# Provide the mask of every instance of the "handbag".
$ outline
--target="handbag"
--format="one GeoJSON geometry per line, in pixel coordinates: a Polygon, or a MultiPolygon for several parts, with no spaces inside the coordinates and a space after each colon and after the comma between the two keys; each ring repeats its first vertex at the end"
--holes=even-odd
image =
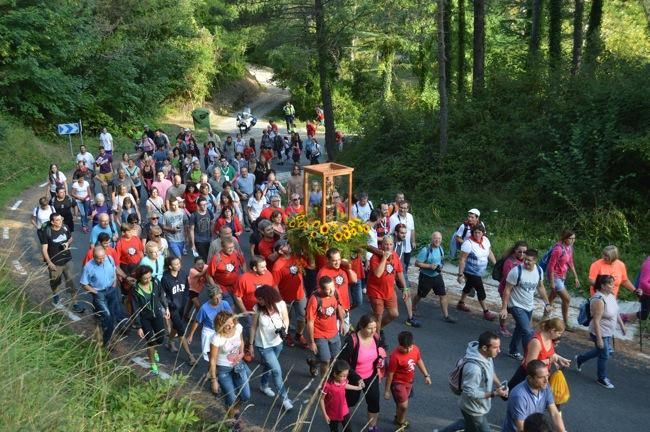
{"type": "Polygon", "coordinates": [[[570,400],[570,391],[565,377],[562,371],[558,369],[553,373],[549,379],[549,384],[554,397],[555,402],[558,406],[566,403],[570,400]]]}

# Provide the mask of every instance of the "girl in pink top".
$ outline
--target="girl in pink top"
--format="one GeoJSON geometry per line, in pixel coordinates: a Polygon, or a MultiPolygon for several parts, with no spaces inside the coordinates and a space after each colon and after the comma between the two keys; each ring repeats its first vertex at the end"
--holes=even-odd
{"type": "Polygon", "coordinates": [[[322,387],[322,394],[319,403],[324,416],[325,420],[329,426],[330,431],[339,432],[339,425],[342,426],[342,430],[346,429],[350,421],[349,408],[346,400],[345,393],[346,389],[361,391],[364,387],[363,380],[356,386],[349,384],[347,379],[350,371],[350,366],[345,360],[336,360],[333,366],[329,377],[322,387]]]}
{"type": "Polygon", "coordinates": [[[570,296],[565,286],[566,277],[569,269],[573,272],[576,289],[580,287],[580,282],[576,273],[573,258],[573,245],[576,239],[576,235],[574,231],[566,229],[562,233],[560,239],[553,248],[547,266],[546,271],[551,290],[549,297],[549,302],[552,306],[555,298],[560,296],[562,304],[562,314],[565,325],[567,331],[571,331],[568,320],[568,315],[570,300],[570,296]]]}

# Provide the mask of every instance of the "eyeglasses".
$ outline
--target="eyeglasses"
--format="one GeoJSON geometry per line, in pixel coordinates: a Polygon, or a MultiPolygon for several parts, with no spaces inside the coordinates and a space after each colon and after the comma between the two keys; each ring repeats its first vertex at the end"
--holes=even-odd
{"type": "Polygon", "coordinates": [[[149,218],[153,220],[157,220],[160,218],[156,216],[157,217],[151,217],[149,218]]]}
{"type": "Polygon", "coordinates": [[[331,197],[333,198],[337,199],[335,198],[340,198],[340,196],[339,195],[335,195],[331,197]]]}
{"type": "Polygon", "coordinates": [[[297,198],[293,198],[292,201],[298,201],[301,199],[297,198]]]}
{"type": "Polygon", "coordinates": [[[408,210],[408,207],[401,207],[398,209],[403,210],[408,210]]]}

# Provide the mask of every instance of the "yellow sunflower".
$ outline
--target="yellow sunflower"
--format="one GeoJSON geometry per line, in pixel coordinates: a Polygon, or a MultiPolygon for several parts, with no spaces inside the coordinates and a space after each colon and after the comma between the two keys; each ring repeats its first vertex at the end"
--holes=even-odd
{"type": "Polygon", "coordinates": [[[360,226],[360,230],[364,233],[368,234],[370,230],[368,226],[369,225],[364,225],[366,224],[360,226]]]}
{"type": "Polygon", "coordinates": [[[350,230],[350,232],[352,236],[356,236],[359,232],[356,228],[354,228],[350,230]]]}
{"type": "Polygon", "coordinates": [[[296,221],[294,220],[290,220],[288,223],[288,227],[291,228],[296,228],[296,221]]]}
{"type": "Polygon", "coordinates": [[[299,221],[298,227],[302,229],[308,228],[307,227],[307,223],[303,221],[301,221],[300,223],[299,221]]]}
{"type": "Polygon", "coordinates": [[[311,239],[315,239],[317,235],[317,232],[314,231],[309,234],[309,235],[311,239]]]}
{"type": "Polygon", "coordinates": [[[343,234],[340,232],[336,232],[333,237],[338,242],[340,242],[343,238],[343,234]]]}
{"type": "Polygon", "coordinates": [[[330,230],[330,226],[326,223],[320,226],[320,234],[323,235],[327,235],[330,230]]]}
{"type": "Polygon", "coordinates": [[[316,221],[311,222],[311,226],[314,228],[319,228],[321,224],[322,223],[318,220],[314,220],[316,221]]]}
{"type": "Polygon", "coordinates": [[[345,239],[346,240],[350,240],[351,236],[352,237],[349,231],[343,234],[345,239]]]}
{"type": "Polygon", "coordinates": [[[304,214],[300,214],[296,216],[295,219],[297,220],[301,220],[305,218],[305,215],[304,214]]]}

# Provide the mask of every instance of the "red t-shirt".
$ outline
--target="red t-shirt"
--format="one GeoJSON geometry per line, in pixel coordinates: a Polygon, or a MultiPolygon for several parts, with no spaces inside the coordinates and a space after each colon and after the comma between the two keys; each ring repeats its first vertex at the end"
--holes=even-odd
{"type": "Polygon", "coordinates": [[[346,399],[346,386],[349,382],[346,380],[340,383],[327,381],[324,383],[322,391],[324,399],[326,412],[331,421],[343,421],[349,412],[349,408],[346,399]]]}
{"type": "Polygon", "coordinates": [[[316,270],[320,270],[328,265],[328,261],[325,255],[316,255],[315,258],[315,266],[316,270]]]}
{"type": "Polygon", "coordinates": [[[240,275],[240,271],[244,263],[242,254],[236,250],[229,255],[221,252],[213,256],[209,264],[208,272],[213,279],[221,288],[223,292],[231,293],[237,280],[240,275]]]}
{"type": "MultiPolygon", "coordinates": [[[[119,267],[120,263],[118,255],[116,250],[110,246],[109,246],[105,248],[106,255],[111,257],[114,261],[115,265],[119,267]]],[[[84,265],[93,258],[93,247],[89,248],[86,254],[83,259],[83,265],[84,265]]]]}
{"type": "Polygon", "coordinates": [[[350,310],[349,280],[347,271],[340,268],[338,270],[325,265],[317,274],[317,282],[324,276],[330,276],[334,282],[341,304],[345,310],[350,310]]]}
{"type": "Polygon", "coordinates": [[[285,223],[287,218],[286,210],[280,207],[278,208],[272,207],[265,207],[260,214],[260,218],[270,220],[272,212],[276,210],[280,212],[282,216],[282,222],[285,223]]]}
{"type": "Polygon", "coordinates": [[[382,258],[374,253],[369,263],[369,267],[367,283],[367,293],[368,297],[382,299],[389,299],[395,296],[394,285],[395,287],[396,274],[403,271],[402,263],[394,251],[386,264],[383,274],[378,278],[373,271],[379,266],[382,258]]]}
{"type": "Polygon", "coordinates": [[[320,294],[316,293],[311,295],[307,303],[306,312],[306,321],[314,321],[314,339],[326,338],[327,339],[331,338],[337,335],[338,331],[337,324],[337,308],[338,304],[336,299],[334,296],[322,297],[321,308],[321,312],[317,312],[318,304],[317,296],[320,294]]]}
{"type": "Polygon", "coordinates": [[[411,350],[407,353],[401,352],[399,347],[394,350],[391,354],[388,367],[388,373],[394,373],[393,382],[396,382],[409,384],[413,383],[415,376],[415,369],[418,362],[421,358],[421,354],[419,348],[415,345],[413,345],[411,350]]]}
{"type": "Polygon", "coordinates": [[[144,250],[142,241],[138,236],[133,236],[127,240],[125,237],[120,238],[116,245],[116,250],[118,257],[119,264],[132,265],[138,265],[144,255],[144,250]]]}
{"type": "Polygon", "coordinates": [[[273,268],[273,277],[282,298],[286,303],[304,298],[305,294],[303,284],[303,275],[300,266],[300,262],[297,258],[292,256],[288,258],[281,256],[275,261],[273,268]]]}
{"type": "Polygon", "coordinates": [[[247,311],[252,311],[253,306],[257,303],[255,296],[256,289],[263,285],[267,285],[274,286],[274,282],[272,274],[267,271],[262,275],[249,271],[240,276],[235,285],[233,293],[235,297],[241,298],[247,311]]]}
{"type": "Polygon", "coordinates": [[[363,263],[359,254],[356,258],[352,259],[349,261],[352,272],[353,270],[357,275],[357,280],[360,281],[365,278],[365,272],[363,267],[363,263]]]}
{"type": "Polygon", "coordinates": [[[194,192],[192,193],[188,192],[184,192],[183,195],[185,206],[186,211],[191,214],[196,211],[198,207],[197,200],[200,196],[200,192],[194,192]]]}
{"type": "Polygon", "coordinates": [[[251,159],[251,157],[255,154],[255,150],[252,147],[248,146],[246,147],[245,148],[243,154],[244,157],[247,161],[251,159]]]}
{"type": "Polygon", "coordinates": [[[270,271],[273,267],[274,261],[269,260],[269,256],[274,253],[273,249],[276,241],[275,237],[272,239],[262,238],[257,245],[257,253],[261,256],[265,258],[267,265],[267,269],[270,271]]]}
{"type": "Polygon", "coordinates": [[[289,205],[286,209],[286,214],[289,215],[295,215],[302,214],[306,211],[305,210],[303,205],[299,205],[298,207],[290,206],[289,205]]]}

